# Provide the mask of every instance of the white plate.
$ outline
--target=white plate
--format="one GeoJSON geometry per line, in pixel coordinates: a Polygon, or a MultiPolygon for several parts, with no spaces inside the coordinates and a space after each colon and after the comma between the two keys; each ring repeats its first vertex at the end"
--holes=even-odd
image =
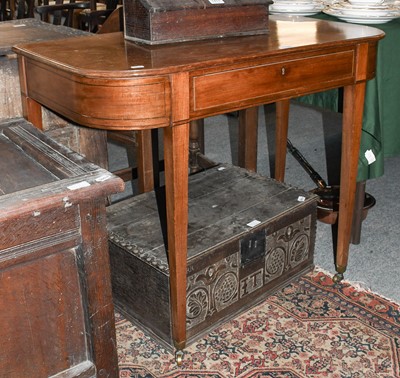
{"type": "Polygon", "coordinates": [[[347,0],[353,5],[361,5],[365,6],[370,5],[376,5],[383,4],[385,0],[347,0]]]}
{"type": "Polygon", "coordinates": [[[374,17],[391,16],[400,13],[400,8],[396,6],[392,5],[377,5],[371,6],[373,5],[368,6],[354,5],[347,3],[343,2],[339,2],[331,5],[328,9],[339,12],[346,16],[365,17],[370,17],[370,16],[374,17]]]}
{"type": "Polygon", "coordinates": [[[331,4],[332,7],[342,8],[355,9],[387,9],[392,7],[387,4],[351,4],[347,2],[341,1],[331,4]]]}
{"type": "Polygon", "coordinates": [[[274,3],[270,5],[269,9],[273,8],[274,10],[279,11],[297,11],[295,10],[302,11],[312,11],[316,9],[316,8],[315,4],[311,3],[292,3],[288,4],[287,2],[274,2],[274,3]]]}
{"type": "Polygon", "coordinates": [[[396,14],[388,10],[384,10],[358,9],[340,9],[339,11],[342,15],[346,16],[350,16],[358,18],[381,17],[386,17],[395,16],[396,14]]]}
{"type": "Polygon", "coordinates": [[[316,14],[322,11],[324,7],[323,3],[317,2],[304,2],[300,0],[289,1],[283,0],[278,0],[269,6],[269,12],[272,14],[290,14],[302,16],[306,16],[316,14]]]}
{"type": "Polygon", "coordinates": [[[371,16],[367,17],[363,16],[354,16],[344,15],[343,13],[330,9],[325,9],[323,12],[329,15],[335,16],[336,17],[347,22],[353,23],[366,24],[381,24],[386,23],[396,18],[400,18],[400,14],[395,15],[395,14],[387,16],[371,16]]]}
{"type": "Polygon", "coordinates": [[[302,5],[302,6],[306,5],[310,6],[319,5],[322,3],[320,1],[316,1],[300,0],[274,0],[272,5],[278,5],[276,4],[283,5],[302,5]]]}
{"type": "Polygon", "coordinates": [[[324,2],[317,0],[312,1],[308,0],[274,0],[272,5],[279,5],[294,6],[292,5],[299,6],[312,6],[310,7],[318,6],[322,6],[324,2]]]}
{"type": "Polygon", "coordinates": [[[391,21],[398,17],[387,17],[367,18],[357,18],[350,16],[341,16],[337,18],[350,23],[363,24],[383,24],[391,21]]]}
{"type": "Polygon", "coordinates": [[[321,9],[320,8],[312,10],[306,11],[293,10],[285,11],[271,9],[272,6],[270,6],[269,11],[270,14],[281,15],[285,14],[286,15],[306,16],[308,16],[320,13],[321,11],[321,9]]]}

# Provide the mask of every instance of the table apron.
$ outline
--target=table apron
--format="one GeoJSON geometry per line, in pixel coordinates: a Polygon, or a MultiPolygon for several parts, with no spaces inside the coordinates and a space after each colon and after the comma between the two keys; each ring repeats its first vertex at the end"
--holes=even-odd
{"type": "Polygon", "coordinates": [[[135,77],[118,79],[96,78],[87,78],[81,75],[63,71],[51,66],[29,59],[24,58],[25,70],[30,73],[26,76],[26,95],[30,98],[75,122],[90,127],[111,130],[129,130],[162,127],[170,125],[171,119],[171,88],[169,76],[135,77]]]}

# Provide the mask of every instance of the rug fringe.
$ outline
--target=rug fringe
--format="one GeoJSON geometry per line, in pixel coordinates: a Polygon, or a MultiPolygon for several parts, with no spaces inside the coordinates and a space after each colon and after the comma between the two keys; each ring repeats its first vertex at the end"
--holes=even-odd
{"type": "MultiPolygon", "coordinates": [[[[395,306],[397,306],[400,311],[400,304],[398,303],[394,300],[374,291],[364,282],[360,281],[353,281],[344,279],[342,282],[350,285],[359,291],[363,291],[379,297],[389,302],[395,306]]],[[[315,271],[320,272],[332,278],[335,274],[321,267],[315,265],[314,270],[315,271]]]]}

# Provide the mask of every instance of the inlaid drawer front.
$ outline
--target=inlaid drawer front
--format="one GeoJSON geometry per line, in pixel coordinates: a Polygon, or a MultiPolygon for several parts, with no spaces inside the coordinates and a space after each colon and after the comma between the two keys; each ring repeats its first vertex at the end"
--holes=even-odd
{"type": "Polygon", "coordinates": [[[257,62],[251,66],[241,66],[222,71],[196,72],[192,77],[192,111],[194,112],[215,107],[243,107],[247,101],[260,98],[260,103],[269,96],[273,94],[275,100],[285,96],[298,96],[316,90],[323,90],[339,84],[350,84],[354,79],[354,50],[348,50],[341,52],[331,53],[303,58],[296,58],[278,62],[257,62]]]}

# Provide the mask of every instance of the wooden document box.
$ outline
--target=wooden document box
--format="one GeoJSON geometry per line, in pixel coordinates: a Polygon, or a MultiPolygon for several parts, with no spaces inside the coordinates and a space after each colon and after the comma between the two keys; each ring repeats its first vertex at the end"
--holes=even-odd
{"type": "Polygon", "coordinates": [[[0,166],[0,375],[8,378],[31,377],[118,377],[115,327],[111,288],[105,206],[105,197],[123,189],[123,181],[110,173],[84,160],[80,155],[56,143],[23,119],[19,118],[0,122],[0,145],[2,156],[0,166]]]}
{"type": "Polygon", "coordinates": [[[149,44],[157,44],[233,36],[238,36],[258,34],[264,34],[268,32],[268,7],[272,0],[181,0],[177,1],[171,0],[126,0],[124,4],[125,38],[149,44]]]}
{"type": "MultiPolygon", "coordinates": [[[[192,341],[215,326],[258,302],[294,278],[312,269],[316,227],[316,197],[302,191],[240,168],[222,165],[189,177],[189,188],[188,269],[187,274],[187,342],[192,341]]],[[[126,317],[140,324],[168,346],[172,346],[171,331],[171,319],[169,303],[169,271],[157,207],[157,196],[152,191],[113,205],[107,208],[113,293],[115,304],[126,317]]]]}

